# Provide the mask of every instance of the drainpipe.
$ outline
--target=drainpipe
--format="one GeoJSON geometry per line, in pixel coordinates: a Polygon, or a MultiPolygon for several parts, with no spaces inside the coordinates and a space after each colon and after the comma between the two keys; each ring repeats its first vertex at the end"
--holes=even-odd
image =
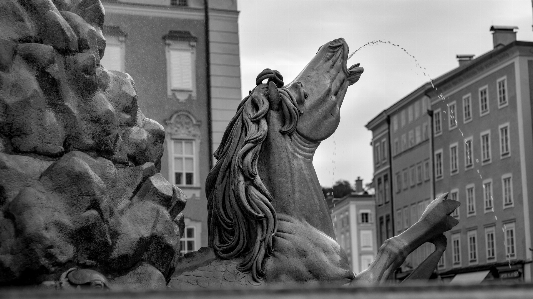
{"type": "Polygon", "coordinates": [[[431,171],[432,175],[431,174],[432,180],[432,200],[436,198],[435,189],[435,179],[434,148],[434,127],[433,114],[434,116],[433,110],[428,109],[427,112],[430,118],[430,151],[431,149],[430,159],[432,167],[431,171]]]}
{"type": "Polygon", "coordinates": [[[393,198],[394,191],[393,188],[393,178],[392,157],[392,152],[391,147],[392,149],[391,132],[391,123],[390,116],[388,113],[386,118],[388,129],[388,145],[389,167],[389,190],[390,198],[391,214],[390,218],[391,222],[391,228],[393,237],[395,233],[394,209],[393,198]]]}
{"type": "Polygon", "coordinates": [[[208,149],[209,153],[208,156],[209,168],[211,169],[213,166],[213,149],[212,140],[213,142],[212,133],[212,114],[211,91],[211,83],[210,60],[210,48],[209,25],[209,11],[208,0],[204,0],[204,10],[205,34],[205,46],[206,74],[207,104],[207,115],[208,137],[208,149]]]}

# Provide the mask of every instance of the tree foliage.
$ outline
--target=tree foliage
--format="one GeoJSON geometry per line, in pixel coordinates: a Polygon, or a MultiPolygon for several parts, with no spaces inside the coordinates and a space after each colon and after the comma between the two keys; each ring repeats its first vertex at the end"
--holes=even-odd
{"type": "Polygon", "coordinates": [[[339,180],[332,186],[334,196],[335,198],[339,198],[350,194],[354,191],[350,183],[346,180],[339,180]]]}

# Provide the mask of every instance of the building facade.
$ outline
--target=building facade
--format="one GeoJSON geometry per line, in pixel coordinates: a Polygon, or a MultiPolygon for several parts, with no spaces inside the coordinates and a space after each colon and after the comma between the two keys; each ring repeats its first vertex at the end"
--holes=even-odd
{"type": "Polygon", "coordinates": [[[331,214],[337,241],[347,254],[351,268],[354,273],[359,273],[366,269],[374,260],[377,251],[375,215],[375,201],[374,196],[362,191],[362,180],[358,179],[356,182],[356,191],[339,199],[334,199],[331,214]]]}
{"type": "MultiPolygon", "coordinates": [[[[531,208],[527,199],[532,187],[533,163],[526,155],[533,146],[532,117],[533,73],[533,42],[516,41],[515,27],[492,26],[494,49],[473,60],[473,55],[458,55],[459,67],[422,86],[383,112],[391,117],[392,162],[394,214],[397,234],[417,220],[431,199],[440,193],[449,192],[449,199],[461,201],[461,206],[451,215],[459,219],[459,224],[446,234],[448,246],[438,266],[438,273],[441,279],[454,282],[469,279],[473,282],[495,279],[531,281],[531,208]],[[425,113],[417,113],[417,104],[425,113]]],[[[412,254],[404,265],[403,270],[415,267],[433,250],[427,245],[412,254]]]]}
{"type": "Polygon", "coordinates": [[[390,120],[385,113],[381,113],[366,126],[372,130],[373,134],[372,142],[374,157],[374,168],[373,183],[375,191],[376,208],[376,224],[377,242],[381,245],[387,239],[394,235],[394,227],[392,211],[393,211],[393,206],[391,190],[392,189],[390,161],[391,151],[389,137],[390,139],[390,120]]]}
{"type": "Polygon", "coordinates": [[[212,154],[219,144],[223,133],[241,100],[239,43],[238,32],[238,14],[236,0],[209,1],[207,13],[202,0],[102,0],[106,13],[104,33],[107,43],[105,54],[101,64],[108,69],[126,72],[134,79],[140,107],[145,115],[163,125],[166,131],[165,150],[161,163],[161,173],[171,182],[178,186],[189,199],[184,211],[186,228],[182,241],[182,252],[194,251],[207,244],[207,204],[204,183],[212,164],[212,154]]]}

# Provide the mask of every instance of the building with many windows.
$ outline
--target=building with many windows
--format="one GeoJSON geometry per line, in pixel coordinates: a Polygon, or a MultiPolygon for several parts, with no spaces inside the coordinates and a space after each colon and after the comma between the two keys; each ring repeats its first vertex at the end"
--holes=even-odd
{"type": "Polygon", "coordinates": [[[362,181],[359,177],[356,181],[356,190],[350,194],[333,200],[331,212],[335,233],[337,241],[347,254],[351,268],[354,273],[359,273],[366,269],[374,260],[379,245],[376,241],[375,206],[375,201],[374,196],[363,190],[362,181]]]}
{"type": "MultiPolygon", "coordinates": [[[[392,150],[391,173],[393,177],[393,200],[396,233],[400,232],[417,220],[430,199],[441,193],[449,192],[449,199],[461,201],[461,206],[452,215],[460,220],[459,224],[447,233],[448,246],[438,266],[438,273],[442,279],[456,281],[468,279],[477,282],[493,279],[531,280],[531,220],[532,210],[527,199],[532,190],[533,161],[527,158],[528,149],[533,148],[532,106],[533,86],[533,42],[516,41],[516,27],[504,26],[492,26],[494,49],[474,59],[472,55],[458,55],[459,67],[422,86],[377,116],[369,125],[384,114],[391,120],[389,127],[392,150]]],[[[426,248],[411,254],[403,268],[415,267],[432,249],[426,248]]],[[[375,126],[367,126],[374,134],[375,126]]]]}
{"type": "Polygon", "coordinates": [[[393,236],[394,229],[391,191],[392,187],[390,167],[391,155],[389,137],[389,118],[385,113],[381,113],[365,127],[372,128],[373,136],[372,142],[374,154],[374,172],[373,183],[375,191],[376,209],[377,244],[382,244],[387,239],[393,236]]]}
{"type": "Polygon", "coordinates": [[[106,12],[104,34],[108,43],[101,64],[108,69],[126,72],[134,79],[140,107],[145,115],[163,125],[166,131],[165,150],[161,163],[161,173],[184,192],[188,199],[184,212],[186,228],[182,241],[182,252],[194,251],[207,244],[207,202],[203,184],[212,164],[212,154],[216,149],[228,124],[241,100],[240,69],[237,4],[235,0],[102,0],[106,12]],[[209,9],[207,14],[204,5],[207,1],[209,9]]]}

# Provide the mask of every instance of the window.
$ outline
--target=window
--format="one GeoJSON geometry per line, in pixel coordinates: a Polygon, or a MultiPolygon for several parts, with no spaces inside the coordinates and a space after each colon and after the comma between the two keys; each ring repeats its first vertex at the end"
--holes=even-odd
{"type": "Polygon", "coordinates": [[[442,154],[442,150],[440,150],[435,153],[435,177],[438,178],[442,178],[443,172],[443,167],[442,162],[443,159],[442,154]]]}
{"type": "Polygon", "coordinates": [[[372,223],[372,219],[370,211],[361,211],[360,216],[360,223],[372,223]]]}
{"type": "Polygon", "coordinates": [[[480,113],[480,117],[489,113],[489,107],[488,92],[488,88],[489,87],[485,86],[479,89],[479,93],[480,113]]]}
{"type": "Polygon", "coordinates": [[[385,174],[383,177],[384,187],[384,191],[383,195],[385,203],[388,203],[389,201],[389,181],[388,174],[385,174]]]}
{"type": "Polygon", "coordinates": [[[414,106],[414,118],[415,120],[419,118],[420,114],[420,105],[419,101],[415,101],[414,106]]]}
{"type": "MultiPolygon", "coordinates": [[[[452,200],[459,201],[459,193],[457,189],[455,189],[450,192],[450,199],[452,200]]],[[[459,207],[453,211],[450,215],[458,219],[459,217],[459,207]]]]}
{"type": "Polygon", "coordinates": [[[394,115],[392,118],[393,122],[393,130],[395,133],[398,129],[398,115],[394,115]]]}
{"type": "Polygon", "coordinates": [[[195,151],[195,140],[173,140],[173,154],[174,184],[181,186],[191,186],[195,185],[195,151]]]}
{"type": "Polygon", "coordinates": [[[169,153],[168,166],[168,176],[170,182],[179,186],[188,198],[193,199],[200,199],[199,158],[199,145],[201,138],[201,131],[200,124],[190,113],[183,111],[179,111],[171,116],[170,120],[165,120],[165,130],[166,134],[165,141],[167,145],[167,153],[169,153]]]}
{"type": "Polygon", "coordinates": [[[416,202],[415,204],[410,205],[410,213],[411,221],[411,225],[414,225],[418,220],[417,215],[418,217],[418,210],[416,202]]]}
{"type": "Polygon", "coordinates": [[[471,99],[471,95],[469,94],[463,97],[463,115],[464,123],[466,123],[472,120],[472,112],[471,99]]]}
{"type": "Polygon", "coordinates": [[[401,191],[401,180],[402,182],[401,173],[399,172],[397,172],[395,176],[396,180],[395,185],[396,191],[397,193],[401,191]]]}
{"type": "MultiPolygon", "coordinates": [[[[196,76],[195,72],[196,52],[196,38],[189,31],[180,31],[172,30],[163,37],[166,44],[167,74],[168,96],[182,102],[188,100],[195,99],[196,95],[196,76]]],[[[178,4],[182,2],[178,0],[178,4]]]]}
{"type": "Polygon", "coordinates": [[[471,216],[476,214],[475,203],[475,186],[472,184],[468,185],[467,184],[466,191],[467,211],[467,216],[471,216]]]}
{"type": "Polygon", "coordinates": [[[512,175],[510,174],[506,174],[502,176],[502,190],[504,207],[509,207],[514,205],[513,196],[512,179],[512,175]]]}
{"type": "Polygon", "coordinates": [[[415,141],[414,132],[415,131],[411,130],[408,132],[409,140],[409,148],[413,147],[415,145],[415,141]]]}
{"type": "Polygon", "coordinates": [[[497,88],[498,100],[498,104],[499,108],[501,108],[508,105],[507,88],[507,81],[505,76],[497,81],[497,88]]]}
{"type": "Polygon", "coordinates": [[[393,154],[395,155],[400,153],[399,141],[398,138],[395,138],[394,143],[394,152],[393,154]]]}
{"type": "Polygon", "coordinates": [[[382,154],[382,159],[384,163],[387,159],[388,154],[387,151],[386,141],[384,138],[381,142],[382,154]]]}
{"type": "Polygon", "coordinates": [[[434,126],[434,135],[438,135],[442,132],[441,113],[440,109],[436,109],[433,116],[434,126]]]}
{"type": "Polygon", "coordinates": [[[125,70],[125,40],[126,34],[117,26],[104,26],[103,31],[106,41],[105,53],[100,62],[101,65],[108,70],[112,70],[124,72],[125,70]]]}
{"type": "Polygon", "coordinates": [[[428,100],[430,100],[426,97],[424,97],[423,99],[422,97],[421,104],[422,108],[421,109],[421,114],[424,115],[424,113],[427,113],[428,105],[428,100]]]}
{"type": "Polygon", "coordinates": [[[406,123],[406,114],[405,109],[401,111],[401,127],[404,127],[406,123]]]}
{"type": "Polygon", "coordinates": [[[417,219],[420,219],[426,207],[425,202],[423,201],[418,203],[418,212],[417,219]]]}
{"type": "Polygon", "coordinates": [[[413,120],[413,107],[411,104],[408,108],[408,121],[410,124],[413,120]]]}
{"type": "Polygon", "coordinates": [[[422,126],[422,138],[423,140],[427,140],[429,137],[428,131],[429,133],[428,126],[429,126],[428,122],[424,122],[422,126]]]}
{"type": "Polygon", "coordinates": [[[187,0],[171,0],[171,5],[174,6],[187,6],[187,0]]]}
{"type": "Polygon", "coordinates": [[[491,211],[494,212],[493,208],[492,181],[491,179],[487,180],[483,180],[483,190],[484,204],[485,212],[491,211]]]}
{"type": "Polygon", "coordinates": [[[409,186],[408,170],[406,169],[404,169],[403,172],[403,188],[404,190],[408,188],[409,186]]]}
{"type": "Polygon", "coordinates": [[[456,103],[455,101],[448,104],[448,119],[449,129],[453,129],[453,128],[457,127],[457,114],[456,103]]]}
{"type": "Polygon", "coordinates": [[[500,154],[501,158],[502,158],[510,156],[510,148],[509,127],[509,123],[507,123],[500,126],[499,125],[500,143],[500,154]]]}
{"type": "Polygon", "coordinates": [[[451,174],[454,174],[458,172],[458,145],[459,144],[455,143],[450,146],[450,170],[451,174]]]}
{"type": "Polygon", "coordinates": [[[513,223],[506,223],[508,224],[504,224],[505,237],[506,257],[507,259],[511,259],[516,258],[516,254],[515,233],[515,224],[513,223]]]}
{"type": "Polygon", "coordinates": [[[413,187],[416,183],[416,168],[413,166],[411,166],[410,169],[410,186],[413,187]]]}
{"type": "Polygon", "coordinates": [[[375,164],[378,165],[381,163],[381,147],[379,142],[376,142],[375,151],[375,164]]]}
{"type": "Polygon", "coordinates": [[[402,216],[402,209],[397,209],[396,214],[396,227],[398,232],[402,230],[402,223],[403,225],[402,216]]]}
{"type": "Polygon", "coordinates": [[[445,268],[445,254],[442,254],[442,255],[438,263],[438,268],[440,269],[445,268]]]}
{"type": "Polygon", "coordinates": [[[477,231],[473,230],[467,233],[468,242],[469,262],[470,264],[474,264],[477,263],[477,231]]]}
{"type": "Polygon", "coordinates": [[[377,199],[377,203],[378,205],[382,205],[383,203],[383,188],[382,181],[381,177],[377,179],[377,193],[376,195],[377,199]]]}
{"type": "Polygon", "coordinates": [[[184,218],[185,225],[185,229],[183,235],[180,240],[180,253],[183,254],[195,251],[200,249],[201,226],[201,222],[193,221],[188,218],[184,218]]]}
{"type": "Polygon", "coordinates": [[[401,135],[401,150],[402,152],[407,149],[407,138],[405,133],[401,135]]]}
{"type": "Polygon", "coordinates": [[[416,172],[417,174],[417,182],[418,184],[422,183],[423,172],[422,171],[422,164],[421,162],[417,164],[416,172]]]}
{"type": "Polygon", "coordinates": [[[461,263],[461,259],[460,240],[460,236],[459,234],[455,234],[453,235],[452,236],[452,255],[453,265],[456,266],[460,265],[461,263]]]}
{"type": "Polygon", "coordinates": [[[426,181],[430,179],[430,162],[431,161],[427,160],[425,161],[424,162],[424,178],[426,181]]]}
{"type": "Polygon", "coordinates": [[[360,230],[361,245],[362,249],[372,249],[372,232],[367,230],[362,230],[361,232],[360,230]]]}
{"type": "Polygon", "coordinates": [[[409,214],[409,209],[408,207],[404,207],[403,210],[404,229],[405,229],[409,228],[410,224],[409,219],[410,221],[409,214]]]}
{"type": "Polygon", "coordinates": [[[465,155],[465,169],[469,169],[473,167],[473,148],[472,137],[468,137],[470,138],[466,138],[464,143],[465,155]]]}
{"type": "Polygon", "coordinates": [[[415,129],[415,143],[418,144],[422,141],[421,136],[420,126],[417,126],[415,129]]]}
{"type": "Polygon", "coordinates": [[[362,255],[361,258],[361,267],[360,272],[361,272],[367,269],[373,262],[373,255],[362,255]]]}
{"type": "Polygon", "coordinates": [[[493,226],[485,228],[486,253],[487,259],[488,260],[494,260],[496,256],[495,235],[495,227],[493,226]]]}
{"type": "Polygon", "coordinates": [[[486,164],[491,162],[491,155],[490,136],[490,130],[481,133],[481,148],[482,164],[486,164]]]}

